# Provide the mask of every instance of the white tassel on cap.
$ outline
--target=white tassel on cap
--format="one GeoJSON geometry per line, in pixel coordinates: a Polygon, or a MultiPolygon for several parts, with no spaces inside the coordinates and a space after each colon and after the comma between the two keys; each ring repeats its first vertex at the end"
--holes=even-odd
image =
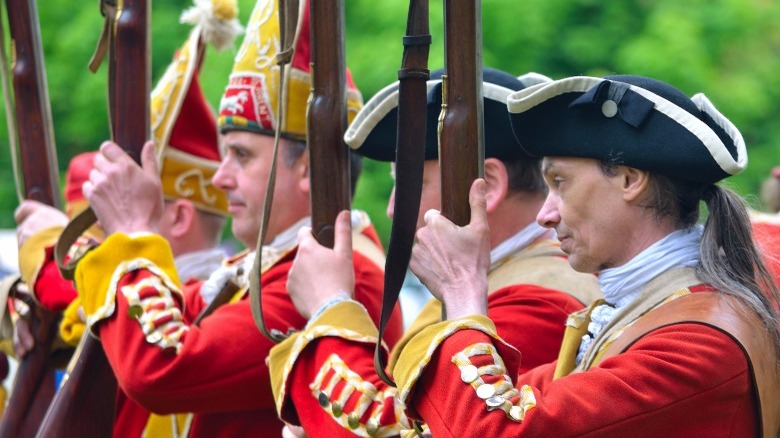
{"type": "Polygon", "coordinates": [[[244,31],[237,18],[238,12],[238,8],[236,0],[194,0],[194,6],[184,11],[180,19],[181,23],[187,23],[201,27],[202,31],[201,33],[204,43],[210,43],[218,50],[224,50],[232,45],[236,37],[244,31]]]}

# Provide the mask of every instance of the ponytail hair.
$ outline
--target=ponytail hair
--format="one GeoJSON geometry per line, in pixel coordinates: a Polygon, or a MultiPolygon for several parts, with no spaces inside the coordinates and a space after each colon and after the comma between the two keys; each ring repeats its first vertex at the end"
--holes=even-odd
{"type": "Polygon", "coordinates": [[[762,258],[753,238],[748,213],[742,198],[730,190],[712,184],[701,193],[709,211],[701,242],[701,254],[697,272],[699,279],[726,295],[732,296],[759,315],[775,344],[776,354],[780,353],[780,318],[777,311],[779,302],[778,289],[762,258]]]}
{"type": "MultiPolygon", "coordinates": [[[[698,222],[700,201],[706,202],[709,214],[705,223],[700,246],[700,261],[696,268],[697,277],[723,294],[737,298],[736,302],[744,304],[744,308],[735,310],[755,312],[762,320],[774,343],[776,355],[780,355],[780,292],[767,268],[753,237],[747,209],[741,197],[730,190],[713,184],[703,186],[698,183],[651,172],[650,194],[645,207],[651,210],[658,221],[671,221],[677,229],[684,229],[692,226],[698,222]]],[[[602,164],[603,171],[611,165],[602,164]]]]}

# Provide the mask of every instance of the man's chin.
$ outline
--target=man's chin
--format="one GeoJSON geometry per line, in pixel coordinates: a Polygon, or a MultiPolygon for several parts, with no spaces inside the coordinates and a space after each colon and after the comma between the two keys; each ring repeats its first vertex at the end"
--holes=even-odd
{"type": "Polygon", "coordinates": [[[259,228],[248,229],[240,226],[242,225],[233,221],[231,229],[233,236],[237,239],[248,248],[255,248],[258,237],[259,232],[259,228]]]}

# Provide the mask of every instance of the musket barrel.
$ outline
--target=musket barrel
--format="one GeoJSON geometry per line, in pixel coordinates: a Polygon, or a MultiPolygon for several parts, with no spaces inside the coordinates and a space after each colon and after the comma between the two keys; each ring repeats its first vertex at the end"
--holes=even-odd
{"type": "MultiPolygon", "coordinates": [[[[150,88],[149,27],[150,17],[149,0],[122,0],[120,8],[107,8],[110,12],[119,11],[118,16],[112,17],[106,22],[110,32],[109,49],[109,114],[111,122],[112,139],[139,163],[144,142],[150,138],[150,114],[149,104],[150,88]]],[[[38,433],[38,437],[75,436],[112,436],[115,415],[117,382],[100,341],[85,333],[76,355],[77,359],[61,389],[55,398],[38,433]]],[[[89,208],[88,212],[94,219],[94,214],[89,208]]]]}

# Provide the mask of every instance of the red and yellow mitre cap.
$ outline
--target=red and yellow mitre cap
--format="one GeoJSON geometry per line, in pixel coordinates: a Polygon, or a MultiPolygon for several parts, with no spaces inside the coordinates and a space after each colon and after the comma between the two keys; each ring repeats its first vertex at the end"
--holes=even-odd
{"type": "Polygon", "coordinates": [[[219,48],[229,46],[241,30],[236,21],[237,8],[235,0],[195,0],[196,6],[183,13],[182,20],[196,25],[182,47],[175,54],[173,60],[151,94],[151,126],[159,163],[164,196],[168,199],[186,198],[203,211],[227,215],[227,196],[211,184],[211,178],[219,166],[219,137],[215,116],[200,87],[198,77],[204,54],[204,44],[210,42],[219,48]]]}
{"type": "Polygon", "coordinates": [[[70,162],[66,173],[64,193],[66,214],[71,218],[85,209],[89,204],[83,195],[82,190],[82,184],[89,179],[89,175],[94,166],[93,161],[97,151],[81,153],[73,157],[70,162]]]}
{"type": "MultiPolygon", "coordinates": [[[[279,103],[279,67],[275,59],[280,50],[280,31],[277,0],[258,0],[252,13],[243,43],[237,54],[234,67],[220,105],[219,124],[220,131],[241,130],[273,135],[277,128],[287,137],[302,140],[306,138],[306,113],[311,86],[310,63],[310,24],[308,1],[300,3],[299,18],[294,41],[294,54],[291,64],[285,66],[285,88],[279,103]],[[281,103],[283,112],[282,126],[277,126],[277,109],[281,103]]],[[[347,70],[348,120],[350,123],[362,106],[362,97],[347,70]]]]}

